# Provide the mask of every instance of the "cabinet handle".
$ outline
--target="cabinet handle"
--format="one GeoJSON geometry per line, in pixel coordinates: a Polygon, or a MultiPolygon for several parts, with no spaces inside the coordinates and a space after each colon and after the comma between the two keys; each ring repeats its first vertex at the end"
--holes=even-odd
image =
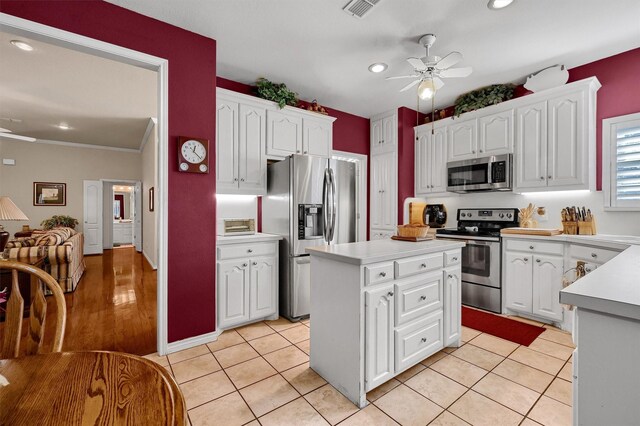
{"type": "Polygon", "coordinates": [[[384,139],[380,142],[383,143],[385,142],[384,139]]]}
{"type": "Polygon", "coordinates": [[[549,174],[548,179],[552,179],[552,176],[550,175],[549,174]]]}
{"type": "Polygon", "coordinates": [[[425,301],[427,297],[424,295],[423,294],[420,298],[420,300],[424,301],[424,299],[425,301]]]}
{"type": "Polygon", "coordinates": [[[529,246],[529,247],[532,251],[534,248],[534,246],[529,246]]]}
{"type": "Polygon", "coordinates": [[[527,262],[528,260],[528,258],[524,258],[524,261],[527,262]]]}
{"type": "Polygon", "coordinates": [[[544,176],[541,176],[540,179],[543,180],[544,180],[544,176]]]}
{"type": "Polygon", "coordinates": [[[257,262],[254,261],[252,264],[255,266],[257,265],[257,262]]]}
{"type": "Polygon", "coordinates": [[[536,259],[536,262],[539,263],[542,261],[540,259],[536,259]]]}
{"type": "Polygon", "coordinates": [[[247,263],[243,263],[242,266],[242,267],[246,267],[249,265],[247,263]]]}
{"type": "Polygon", "coordinates": [[[238,178],[234,178],[234,182],[237,182],[238,180],[238,178]]]}
{"type": "Polygon", "coordinates": [[[241,178],[240,181],[243,182],[246,180],[243,178],[241,178]]]}
{"type": "Polygon", "coordinates": [[[596,253],[592,253],[591,256],[593,258],[597,258],[597,254],[596,253]]]}
{"type": "Polygon", "coordinates": [[[458,257],[454,257],[453,256],[452,261],[457,261],[458,259],[458,257]]]}
{"type": "Polygon", "coordinates": [[[481,153],[483,153],[483,150],[481,149],[478,151],[481,153]]]}
{"type": "Polygon", "coordinates": [[[248,251],[247,249],[248,253],[252,253],[253,251],[253,249],[248,249],[248,251]]]}
{"type": "Polygon", "coordinates": [[[427,338],[423,337],[422,339],[421,337],[421,342],[423,343],[427,342],[427,338]]]}
{"type": "Polygon", "coordinates": [[[393,292],[388,292],[388,297],[391,297],[395,294],[393,292]]]}
{"type": "Polygon", "coordinates": [[[300,153],[300,150],[296,150],[296,153],[300,153]]]}
{"type": "Polygon", "coordinates": [[[380,272],[379,276],[380,275],[382,277],[386,277],[386,272],[380,272]]]}
{"type": "Polygon", "coordinates": [[[306,154],[309,152],[307,151],[302,152],[305,154],[306,154]]]}
{"type": "Polygon", "coordinates": [[[477,152],[474,150],[472,150],[472,154],[475,154],[477,152]]]}
{"type": "Polygon", "coordinates": [[[452,274],[448,274],[448,278],[450,279],[454,277],[453,276],[452,274]]]}
{"type": "Polygon", "coordinates": [[[427,267],[426,263],[423,263],[419,266],[422,268],[426,268],[427,267]]]}

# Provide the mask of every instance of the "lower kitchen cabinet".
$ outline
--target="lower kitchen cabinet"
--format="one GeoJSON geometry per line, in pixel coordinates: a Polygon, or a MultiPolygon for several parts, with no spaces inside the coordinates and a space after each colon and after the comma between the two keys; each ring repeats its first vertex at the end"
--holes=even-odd
{"type": "Polygon", "coordinates": [[[218,246],[217,277],[217,328],[226,329],[268,318],[275,318],[278,314],[278,266],[277,241],[270,242],[227,244],[218,246]]]}
{"type": "Polygon", "coordinates": [[[394,299],[393,284],[365,292],[365,309],[366,335],[366,366],[367,388],[373,388],[385,382],[394,376],[394,299]]]}
{"type": "MultiPolygon", "coordinates": [[[[445,313],[446,317],[444,320],[444,346],[450,346],[455,345],[460,342],[461,336],[461,311],[455,307],[461,306],[461,272],[459,267],[449,267],[444,270],[444,303],[446,306],[445,313]]],[[[455,257],[457,262],[458,257],[455,257]]]]}
{"type": "Polygon", "coordinates": [[[536,255],[533,262],[532,299],[532,312],[534,315],[562,322],[563,316],[562,308],[559,301],[559,293],[562,289],[563,263],[563,258],[560,256],[544,255],[536,255]]]}

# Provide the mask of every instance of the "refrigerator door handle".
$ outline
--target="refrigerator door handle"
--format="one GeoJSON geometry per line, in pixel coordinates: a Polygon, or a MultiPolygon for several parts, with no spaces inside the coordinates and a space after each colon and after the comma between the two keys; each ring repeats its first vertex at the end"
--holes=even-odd
{"type": "Polygon", "coordinates": [[[335,228],[336,220],[336,200],[335,195],[336,191],[335,180],[334,174],[332,169],[329,169],[330,174],[331,194],[331,202],[332,206],[331,213],[331,222],[329,242],[333,240],[335,228]]]}
{"type": "Polygon", "coordinates": [[[325,242],[329,243],[329,229],[328,214],[327,207],[328,209],[329,184],[330,178],[329,169],[325,169],[324,179],[323,184],[323,226],[323,235],[325,242]]]}

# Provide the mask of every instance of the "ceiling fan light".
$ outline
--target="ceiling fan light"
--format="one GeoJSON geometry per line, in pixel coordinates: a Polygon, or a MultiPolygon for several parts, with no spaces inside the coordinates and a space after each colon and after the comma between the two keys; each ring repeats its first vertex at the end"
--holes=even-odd
{"type": "Polygon", "coordinates": [[[25,42],[18,40],[11,40],[10,43],[14,46],[24,51],[33,51],[34,49],[31,45],[25,42]]]}
{"type": "Polygon", "coordinates": [[[505,8],[510,5],[515,1],[513,0],[490,0],[488,3],[488,8],[492,10],[497,10],[505,8]]]}
{"type": "Polygon", "coordinates": [[[433,98],[436,92],[436,88],[432,79],[427,79],[422,81],[418,87],[418,95],[420,99],[425,100],[433,98]]]}
{"type": "Polygon", "coordinates": [[[373,63],[375,64],[371,64],[368,68],[370,72],[376,73],[380,73],[386,70],[388,66],[384,63],[373,63]]]}

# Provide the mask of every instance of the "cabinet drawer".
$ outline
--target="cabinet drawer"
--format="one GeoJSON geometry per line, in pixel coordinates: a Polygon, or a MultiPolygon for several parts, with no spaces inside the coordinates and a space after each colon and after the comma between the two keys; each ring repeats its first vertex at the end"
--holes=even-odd
{"type": "Polygon", "coordinates": [[[507,239],[506,244],[506,250],[514,250],[528,252],[556,254],[561,255],[563,254],[563,243],[556,243],[537,240],[515,240],[507,239]]]}
{"type": "Polygon", "coordinates": [[[580,259],[590,262],[601,264],[606,263],[614,257],[620,253],[618,251],[599,248],[588,247],[588,246],[575,245],[571,244],[570,247],[570,257],[580,259]]]}
{"type": "Polygon", "coordinates": [[[403,281],[398,282],[394,285],[395,301],[395,325],[400,326],[412,320],[423,316],[429,313],[442,309],[443,303],[443,275],[439,270],[438,272],[413,277],[403,281]]]}
{"type": "Polygon", "coordinates": [[[428,255],[408,258],[395,261],[395,278],[402,278],[420,273],[442,268],[443,266],[443,253],[437,253],[428,255]]]}
{"type": "Polygon", "coordinates": [[[454,250],[452,251],[448,251],[444,253],[444,262],[445,266],[458,265],[461,261],[461,251],[459,250],[454,250]]]}
{"type": "Polygon", "coordinates": [[[386,282],[394,279],[394,265],[392,262],[370,266],[365,267],[365,286],[377,284],[386,282]]]}
{"type": "Polygon", "coordinates": [[[223,260],[242,257],[250,257],[268,255],[272,255],[276,253],[276,244],[272,243],[252,243],[248,244],[236,244],[225,246],[221,246],[217,247],[217,260],[223,260]]]}
{"type": "Polygon", "coordinates": [[[413,365],[443,348],[443,316],[442,311],[438,311],[421,320],[416,321],[404,327],[395,330],[394,336],[395,350],[395,372],[397,373],[413,365]]]}

